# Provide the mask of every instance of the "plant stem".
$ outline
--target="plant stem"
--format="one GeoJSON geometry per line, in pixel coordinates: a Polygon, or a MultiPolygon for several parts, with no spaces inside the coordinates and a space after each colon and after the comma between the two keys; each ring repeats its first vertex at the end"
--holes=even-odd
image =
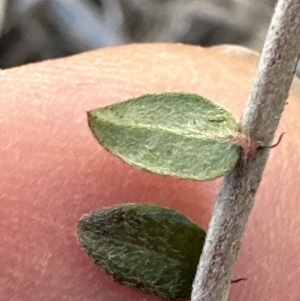
{"type": "MultiPolygon", "coordinates": [[[[220,194],[215,206],[212,218],[194,282],[191,301],[223,301],[227,300],[234,264],[238,255],[244,233],[254,202],[254,198],[260,183],[269,154],[269,150],[265,149],[256,151],[256,155],[251,157],[249,153],[243,152],[239,161],[234,170],[224,178],[220,194]]],[[[272,141],[279,122],[280,117],[283,111],[298,59],[300,47],[300,0],[279,0],[271,23],[266,41],[264,46],[252,89],[248,98],[240,127],[241,132],[262,145],[270,145],[272,141]]]]}

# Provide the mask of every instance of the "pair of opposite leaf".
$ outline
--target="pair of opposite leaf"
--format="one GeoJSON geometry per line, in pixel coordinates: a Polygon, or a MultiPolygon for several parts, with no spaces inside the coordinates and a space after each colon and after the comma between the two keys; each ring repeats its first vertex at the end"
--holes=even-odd
{"type": "MultiPolygon", "coordinates": [[[[235,165],[239,157],[239,146],[233,140],[237,133],[237,125],[233,116],[217,104],[194,94],[180,93],[164,93],[144,96],[88,112],[88,120],[91,131],[103,147],[129,164],[159,174],[188,179],[203,180],[213,179],[228,173],[235,165]]],[[[90,258],[116,282],[169,300],[184,300],[190,297],[193,281],[204,242],[206,232],[180,213],[176,211],[151,205],[127,204],[104,209],[83,217],[78,225],[78,237],[80,245],[90,258]]]]}

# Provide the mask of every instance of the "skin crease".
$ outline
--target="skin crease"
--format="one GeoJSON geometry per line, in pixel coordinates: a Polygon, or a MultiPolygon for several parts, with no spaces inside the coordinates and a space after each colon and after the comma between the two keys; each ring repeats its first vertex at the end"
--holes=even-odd
{"type": "MultiPolygon", "coordinates": [[[[170,91],[185,91],[198,93],[223,105],[239,119],[246,101],[258,60],[256,54],[239,47],[216,47],[205,49],[199,47],[168,44],[144,44],[103,49],[67,58],[42,62],[1,72],[0,119],[0,164],[1,168],[0,193],[0,296],[5,296],[5,300],[15,300],[130,301],[153,301],[157,298],[115,284],[98,269],[79,248],[76,238],[76,223],[82,215],[98,208],[124,202],[152,203],[176,209],[187,215],[201,226],[207,229],[221,181],[200,182],[179,180],[152,174],[130,167],[106,152],[93,137],[87,126],[85,111],[147,93],[170,91]]],[[[300,300],[299,278],[300,274],[300,232],[299,197],[300,157],[299,122],[300,102],[296,94],[292,91],[275,137],[285,132],[282,142],[272,150],[248,225],[243,245],[235,269],[233,279],[247,276],[248,280],[231,285],[229,301],[284,300],[295,301],[300,300]]]]}

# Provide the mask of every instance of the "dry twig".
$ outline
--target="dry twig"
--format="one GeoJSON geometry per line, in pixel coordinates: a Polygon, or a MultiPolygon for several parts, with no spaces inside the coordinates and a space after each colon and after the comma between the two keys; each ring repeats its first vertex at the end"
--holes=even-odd
{"type": "MultiPolygon", "coordinates": [[[[254,203],[254,198],[260,183],[269,154],[269,150],[259,150],[253,159],[244,153],[234,170],[225,178],[219,197],[216,204],[196,276],[191,301],[225,301],[227,298],[234,264],[237,258],[248,219],[254,203]]],[[[296,38],[300,36],[300,0],[280,0],[277,5],[263,50],[252,90],[249,96],[241,123],[241,133],[251,137],[253,141],[260,141],[265,145],[271,145],[281,115],[284,108],[298,59],[300,46],[300,39],[296,38]]]]}

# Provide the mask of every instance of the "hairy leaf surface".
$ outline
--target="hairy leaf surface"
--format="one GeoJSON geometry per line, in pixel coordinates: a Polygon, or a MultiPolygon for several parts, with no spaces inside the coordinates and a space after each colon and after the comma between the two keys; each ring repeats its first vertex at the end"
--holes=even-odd
{"type": "Polygon", "coordinates": [[[170,300],[184,300],[190,297],[193,281],[204,242],[205,232],[184,215],[176,211],[152,205],[138,204],[123,204],[95,212],[82,218],[78,225],[78,239],[81,246],[91,259],[115,281],[121,284],[170,300]]]}
{"type": "Polygon", "coordinates": [[[236,163],[239,155],[239,146],[234,143],[232,137],[237,133],[237,125],[233,116],[219,105],[196,94],[180,93],[164,93],[147,95],[105,107],[93,110],[88,113],[88,121],[93,134],[103,147],[129,164],[158,174],[190,179],[207,180],[221,176],[230,171],[236,163]]]}

